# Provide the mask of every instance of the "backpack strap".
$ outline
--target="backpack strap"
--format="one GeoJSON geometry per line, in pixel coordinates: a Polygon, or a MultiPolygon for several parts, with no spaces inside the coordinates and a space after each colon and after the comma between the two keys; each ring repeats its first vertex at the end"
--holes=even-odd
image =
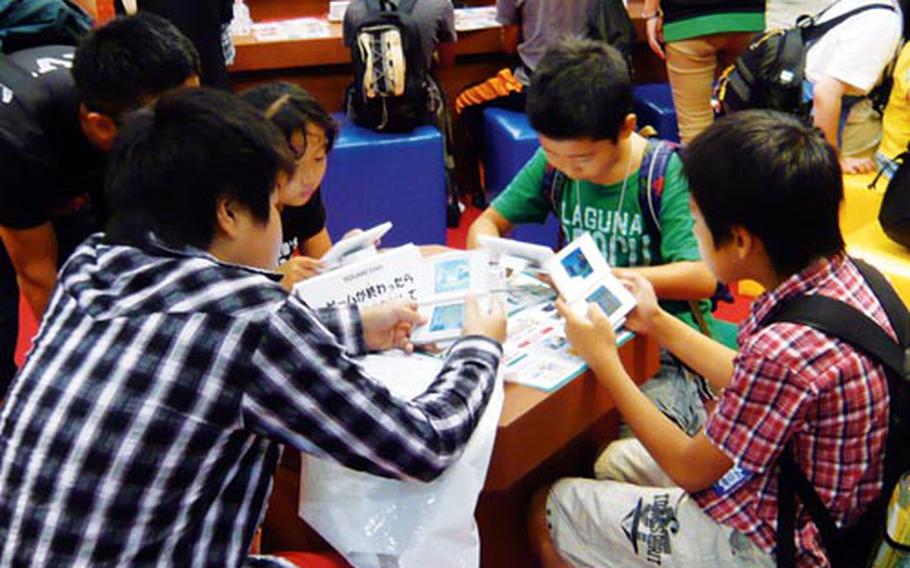
{"type": "MultiPolygon", "coordinates": [[[[892,327],[898,339],[898,343],[903,346],[910,346],[910,316],[905,305],[889,282],[877,269],[868,263],[858,258],[851,258],[881,303],[892,327]]],[[[900,362],[902,366],[898,370],[898,375],[904,377],[903,366],[904,358],[902,354],[900,362]]]]}
{"type": "MultiPolygon", "coordinates": [[[[787,322],[805,325],[842,340],[874,358],[891,371],[890,376],[904,377],[905,346],[907,339],[908,312],[886,279],[872,266],[858,259],[853,261],[881,303],[898,338],[897,342],[873,320],[857,309],[841,301],[821,295],[799,296],[786,300],[764,323],[787,322]]],[[[788,445],[782,453],[779,461],[780,469],[778,483],[777,567],[790,567],[795,566],[796,495],[798,496],[818,529],[825,548],[829,554],[838,548],[839,530],[835,521],[815,489],[799,468],[790,452],[788,445]]]]}
{"type": "Polygon", "coordinates": [[[548,163],[547,163],[540,187],[540,191],[545,201],[549,206],[550,210],[556,217],[559,222],[559,232],[557,248],[561,248],[565,243],[566,237],[565,231],[562,226],[559,211],[565,187],[569,180],[568,176],[548,163]]]}
{"type": "Polygon", "coordinates": [[[855,308],[845,303],[823,295],[797,296],[784,303],[770,320],[774,322],[787,322],[809,326],[825,334],[842,340],[867,354],[899,375],[903,375],[904,352],[900,345],[873,320],[855,308]]]}
{"type": "Polygon", "coordinates": [[[853,16],[866,11],[874,9],[885,9],[896,13],[895,6],[888,4],[870,4],[872,5],[861,6],[821,23],[816,23],[817,19],[825,12],[820,13],[814,17],[802,28],[804,41],[808,43],[819,38],[836,26],[853,16]]]}
{"type": "Polygon", "coordinates": [[[828,551],[833,550],[837,542],[838,530],[835,520],[812,485],[799,468],[789,451],[789,444],[781,454],[779,461],[780,468],[778,482],[778,524],[776,533],[777,545],[776,556],[778,568],[795,568],[796,500],[797,495],[818,529],[824,548],[828,551]]]}
{"type": "Polygon", "coordinates": [[[639,204],[646,229],[652,238],[652,251],[659,254],[662,229],[660,221],[660,215],[667,170],[670,158],[678,148],[677,144],[664,140],[649,138],[646,142],[639,171],[639,204]]]}
{"type": "MultiPolygon", "coordinates": [[[[653,138],[647,138],[639,173],[639,189],[638,198],[645,229],[651,237],[650,245],[652,258],[656,259],[661,257],[660,249],[662,234],[660,216],[663,192],[665,187],[667,171],[671,157],[679,149],[680,145],[670,141],[653,138]]],[[[688,302],[690,310],[701,332],[708,337],[714,337],[697,299],[688,302]]],[[[724,284],[719,283],[712,300],[712,307],[717,300],[728,298],[732,301],[727,288],[724,284]]]]}

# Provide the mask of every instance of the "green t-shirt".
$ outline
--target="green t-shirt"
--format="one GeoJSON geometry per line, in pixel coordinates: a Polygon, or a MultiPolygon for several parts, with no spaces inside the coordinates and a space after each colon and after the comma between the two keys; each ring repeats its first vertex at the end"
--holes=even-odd
{"type": "Polygon", "coordinates": [[[764,11],[760,10],[753,11],[732,11],[721,13],[707,14],[672,22],[666,21],[663,26],[662,33],[664,42],[673,42],[702,37],[712,34],[746,32],[758,33],[764,31],[765,25],[764,11]]]}
{"type": "MultiPolygon", "coordinates": [[[[639,170],[633,171],[626,180],[610,185],[601,185],[590,182],[568,179],[557,211],[567,242],[586,232],[590,233],[611,266],[626,267],[657,265],[675,262],[700,260],[697,242],[692,231],[693,223],[689,209],[689,190],[678,156],[673,155],[668,163],[660,213],[660,258],[653,258],[651,242],[654,237],[647,232],[639,202],[639,170]]],[[[512,224],[543,223],[552,211],[551,207],[541,189],[547,163],[545,153],[540,148],[490,206],[512,224]]],[[[686,301],[661,301],[663,307],[694,328],[699,329],[686,301]]],[[[710,302],[704,301],[700,305],[714,336],[720,338],[729,334],[719,332],[718,327],[710,312],[710,302]]]]}

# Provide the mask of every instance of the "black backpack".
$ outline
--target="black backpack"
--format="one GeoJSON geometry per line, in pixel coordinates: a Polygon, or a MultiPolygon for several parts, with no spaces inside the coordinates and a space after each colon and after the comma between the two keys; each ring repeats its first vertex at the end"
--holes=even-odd
{"type": "MultiPolygon", "coordinates": [[[[890,239],[910,249],[910,144],[908,144],[908,150],[895,157],[898,166],[886,189],[878,216],[881,227],[890,239]]],[[[869,186],[870,189],[874,187],[885,169],[883,167],[869,186]]]]}
{"type": "Polygon", "coordinates": [[[27,2],[20,0],[0,0],[0,52],[11,53],[24,49],[48,45],[78,45],[82,38],[91,30],[92,22],[90,15],[72,0],[32,0],[27,2]]]}
{"type": "Polygon", "coordinates": [[[814,16],[801,16],[794,28],[769,31],[754,38],[736,61],[724,71],[714,91],[719,114],[748,109],[770,109],[794,114],[810,122],[811,103],[803,102],[803,87],[807,48],[810,43],[822,37],[825,33],[854,15],[873,9],[896,10],[891,4],[869,4],[847,12],[822,23],[816,23],[827,9],[814,16]]]}
{"type": "Polygon", "coordinates": [[[589,4],[586,21],[587,37],[592,39],[605,42],[617,48],[625,58],[630,72],[634,69],[632,62],[632,50],[636,35],[634,27],[624,3],[622,0],[597,0],[589,4]]]}
{"type": "MultiPolygon", "coordinates": [[[[833,568],[852,568],[868,566],[875,547],[885,534],[886,510],[895,485],[903,472],[910,470],[910,349],[910,314],[891,286],[876,269],[862,261],[852,259],[880,301],[898,338],[894,340],[872,319],[846,303],[821,295],[796,296],[783,303],[764,323],[791,322],[810,326],[830,336],[839,338],[884,365],[888,380],[889,402],[889,422],[885,446],[884,483],[881,494],[853,525],[839,528],[816,491],[797,465],[788,446],[781,455],[778,491],[777,567],[795,567],[796,496],[800,499],[819,531],[828,558],[833,568]]],[[[907,548],[897,543],[891,544],[900,549],[907,548]]]]}
{"type": "Polygon", "coordinates": [[[346,105],[349,118],[357,125],[384,132],[409,132],[426,121],[428,114],[428,92],[426,59],[422,51],[419,27],[411,14],[418,0],[365,0],[367,13],[362,23],[357,26],[350,41],[351,56],[354,68],[354,80],[347,93],[346,105]]]}

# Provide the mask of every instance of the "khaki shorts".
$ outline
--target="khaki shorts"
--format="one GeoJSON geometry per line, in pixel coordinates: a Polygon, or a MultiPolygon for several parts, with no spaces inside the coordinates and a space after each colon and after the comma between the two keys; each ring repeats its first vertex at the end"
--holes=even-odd
{"type": "Polygon", "coordinates": [[[559,481],[550,492],[547,503],[547,516],[552,540],[563,559],[576,567],[642,567],[646,566],[677,567],[774,567],[774,561],[742,534],[718,523],[706,515],[684,490],[674,486],[637,439],[624,439],[609,445],[594,469],[600,479],[569,478],[559,481]]]}

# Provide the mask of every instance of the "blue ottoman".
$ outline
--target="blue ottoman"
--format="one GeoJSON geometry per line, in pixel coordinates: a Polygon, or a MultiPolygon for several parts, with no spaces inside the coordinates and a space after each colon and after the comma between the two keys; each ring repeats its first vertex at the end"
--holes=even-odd
{"type": "MultiPolygon", "coordinates": [[[[484,109],[483,127],[484,135],[484,157],[485,187],[488,195],[494,197],[502,191],[539,148],[537,133],[530,127],[526,114],[497,108],[484,109]]],[[[554,247],[558,245],[559,224],[555,216],[550,215],[543,225],[529,224],[518,226],[510,237],[524,241],[554,247]]]]}
{"type": "Polygon", "coordinates": [[[659,138],[676,142],[680,142],[676,113],[672,98],[672,93],[668,83],[653,83],[640,85],[633,87],[634,111],[637,116],[638,127],[651,126],[656,129],[659,138]]]}
{"type": "Polygon", "coordinates": [[[389,220],[394,226],[381,241],[383,246],[395,246],[411,242],[418,244],[444,244],[446,237],[446,213],[445,176],[442,137],[434,126],[422,126],[407,134],[385,134],[362,128],[348,122],[342,113],[332,113],[340,125],[340,132],[328,160],[327,172],[322,185],[322,196],[326,207],[328,230],[334,242],[352,228],[367,228],[389,220]]]}

